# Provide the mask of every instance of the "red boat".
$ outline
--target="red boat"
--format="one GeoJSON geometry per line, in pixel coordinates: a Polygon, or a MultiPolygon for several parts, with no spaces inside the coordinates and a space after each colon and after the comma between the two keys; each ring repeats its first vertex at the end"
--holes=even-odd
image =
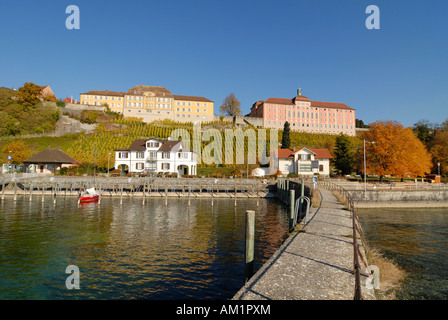
{"type": "Polygon", "coordinates": [[[98,202],[99,198],[99,196],[96,192],[94,188],[90,188],[92,189],[87,189],[86,192],[78,197],[78,203],[87,203],[98,202]]]}

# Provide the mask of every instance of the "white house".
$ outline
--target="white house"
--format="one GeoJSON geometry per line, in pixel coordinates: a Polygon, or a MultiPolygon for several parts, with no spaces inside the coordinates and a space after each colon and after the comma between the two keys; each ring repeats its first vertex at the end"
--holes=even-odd
{"type": "Polygon", "coordinates": [[[285,175],[292,173],[297,174],[300,176],[312,176],[316,174],[324,176],[329,176],[330,170],[330,159],[333,158],[327,149],[313,149],[303,148],[301,149],[278,149],[272,153],[271,162],[271,167],[279,170],[285,175]]]}
{"type": "Polygon", "coordinates": [[[147,140],[135,140],[128,149],[119,149],[115,150],[115,169],[128,170],[129,173],[177,173],[178,176],[185,175],[197,175],[197,153],[183,148],[182,140],[166,140],[151,138],[147,140]]]}

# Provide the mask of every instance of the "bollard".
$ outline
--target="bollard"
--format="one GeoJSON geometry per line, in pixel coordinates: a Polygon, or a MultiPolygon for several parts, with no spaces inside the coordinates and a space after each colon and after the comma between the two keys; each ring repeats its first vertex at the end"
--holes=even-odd
{"type": "Polygon", "coordinates": [[[295,199],[295,190],[290,190],[290,230],[292,230],[295,226],[294,227],[295,205],[294,207],[295,199]]]}
{"type": "Polygon", "coordinates": [[[254,263],[254,247],[255,225],[255,211],[251,210],[246,210],[246,227],[245,240],[246,244],[245,257],[245,279],[246,283],[253,275],[254,263]]]}
{"type": "Polygon", "coordinates": [[[17,183],[15,180],[14,186],[15,184],[14,189],[14,201],[18,200],[17,199],[17,183]]]}

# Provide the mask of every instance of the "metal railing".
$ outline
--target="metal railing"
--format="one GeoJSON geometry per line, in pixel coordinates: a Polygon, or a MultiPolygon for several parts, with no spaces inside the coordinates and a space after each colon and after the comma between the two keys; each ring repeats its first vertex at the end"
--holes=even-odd
{"type": "Polygon", "coordinates": [[[361,271],[360,260],[368,271],[368,265],[366,256],[368,251],[368,248],[364,237],[364,233],[355,208],[354,202],[350,194],[347,190],[340,186],[331,182],[327,181],[319,181],[318,185],[323,187],[335,193],[339,196],[339,200],[346,205],[349,211],[351,212],[353,229],[353,241],[354,261],[353,265],[355,278],[355,287],[354,300],[362,300],[361,278],[361,271]],[[361,245],[364,247],[364,255],[360,248],[361,245]],[[358,237],[362,241],[359,244],[358,237]]]}

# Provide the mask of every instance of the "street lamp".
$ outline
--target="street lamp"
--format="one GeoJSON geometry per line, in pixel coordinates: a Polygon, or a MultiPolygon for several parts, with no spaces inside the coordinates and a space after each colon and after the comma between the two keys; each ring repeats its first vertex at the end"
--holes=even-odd
{"type": "Polygon", "coordinates": [[[109,158],[111,154],[109,151],[108,156],[108,162],[107,175],[109,178],[109,158]]]}
{"type": "Polygon", "coordinates": [[[13,151],[9,151],[8,162],[8,172],[10,172],[11,168],[11,158],[12,160],[11,153],[13,151]]]}
{"type": "Polygon", "coordinates": [[[440,168],[440,162],[437,162],[438,168],[439,187],[439,196],[440,194],[441,183],[440,168]]]}

